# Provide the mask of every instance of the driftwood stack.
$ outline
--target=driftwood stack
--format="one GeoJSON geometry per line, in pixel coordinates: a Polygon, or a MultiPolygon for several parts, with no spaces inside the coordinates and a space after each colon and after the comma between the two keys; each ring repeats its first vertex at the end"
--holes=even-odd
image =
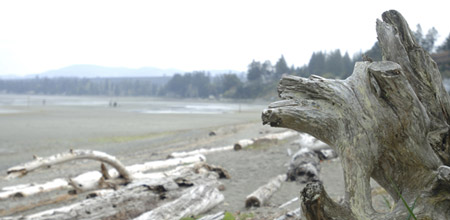
{"type": "MultiPolygon", "coordinates": [[[[88,150],[71,150],[70,152],[58,154],[47,158],[36,158],[32,161],[23,165],[14,167],[9,169],[7,178],[13,178],[24,175],[41,167],[47,167],[72,160],[79,159],[88,159],[99,160],[115,168],[108,171],[102,163],[100,172],[93,171],[82,174],[75,178],[67,180],[61,179],[54,180],[44,184],[34,185],[34,184],[3,188],[0,194],[0,200],[13,198],[24,199],[40,194],[63,189],[70,189],[81,196],[86,196],[87,199],[69,205],[24,216],[4,217],[8,219],[95,219],[103,218],[118,219],[130,219],[135,218],[142,219],[146,216],[156,217],[152,219],[174,219],[202,213],[222,202],[224,198],[217,188],[220,184],[218,178],[229,178],[228,172],[222,168],[209,165],[204,162],[206,158],[202,155],[197,155],[185,158],[179,158],[162,161],[156,161],[125,167],[114,157],[101,152],[88,150]],[[178,166],[174,169],[163,172],[151,173],[145,173],[146,171],[158,169],[187,163],[193,163],[189,165],[178,166]]],[[[23,206],[2,210],[0,214],[14,214],[7,212],[22,211],[42,205],[49,204],[47,199],[31,206],[28,204],[23,206]]],[[[53,202],[62,202],[66,200],[60,197],[53,202]]],[[[69,199],[70,195],[63,198],[69,199]]]]}
{"type": "MultiPolygon", "coordinates": [[[[206,157],[202,153],[206,154],[228,150],[234,150],[236,145],[242,144],[240,149],[270,143],[275,144],[279,141],[298,136],[297,132],[287,131],[282,133],[269,134],[256,138],[238,141],[235,145],[205,149],[200,149],[187,152],[175,152],[169,155],[167,160],[154,161],[125,167],[122,163],[113,156],[101,152],[89,150],[72,150],[45,158],[36,157],[30,162],[8,169],[6,179],[13,179],[27,174],[38,169],[51,167],[74,160],[95,160],[101,162],[100,171],[92,171],[81,174],[73,178],[60,178],[39,184],[33,183],[22,185],[0,188],[0,204],[9,204],[0,209],[0,216],[17,214],[13,217],[2,217],[8,219],[97,219],[101,218],[116,219],[179,219],[183,217],[196,216],[207,211],[222,202],[225,196],[219,191],[224,189],[222,185],[218,180],[222,178],[232,178],[225,169],[205,163],[206,157]],[[37,212],[29,211],[25,214],[19,214],[25,211],[54,204],[61,204],[60,207],[37,212]],[[7,203],[12,199],[16,202],[12,205],[7,203]],[[105,164],[113,168],[108,170],[105,164]],[[16,201],[23,201],[19,206],[16,201]],[[165,171],[154,172],[163,169],[167,170],[165,171]],[[168,170],[171,166],[176,168],[168,170]],[[71,200],[73,204],[67,205],[71,200]]],[[[261,190],[253,196],[262,204],[277,190],[272,188],[268,194],[261,190]]],[[[286,175],[280,175],[274,184],[279,186],[286,179],[286,175]]]]}
{"type": "Polygon", "coordinates": [[[309,184],[303,191],[302,203],[303,211],[308,219],[406,219],[413,214],[419,219],[450,219],[450,134],[450,107],[449,96],[443,86],[441,76],[436,64],[425,50],[419,46],[405,19],[399,12],[392,10],[382,14],[383,21],[377,20],[376,30],[384,61],[376,62],[365,61],[356,63],[353,74],[345,80],[335,80],[314,76],[307,78],[292,76],[284,76],[279,83],[278,91],[282,101],[272,103],[263,113],[263,122],[275,127],[284,127],[311,134],[334,148],[341,159],[345,182],[345,201],[340,204],[330,199],[320,183],[309,184]],[[379,213],[373,209],[369,182],[372,178],[383,187],[396,202],[395,208],[389,213],[379,213]]]}

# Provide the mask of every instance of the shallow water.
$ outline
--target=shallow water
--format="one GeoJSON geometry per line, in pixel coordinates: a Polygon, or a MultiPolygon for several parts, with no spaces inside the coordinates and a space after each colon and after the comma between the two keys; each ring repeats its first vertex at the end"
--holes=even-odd
{"type": "Polygon", "coordinates": [[[10,109],[16,107],[43,107],[47,106],[60,107],[107,107],[116,108],[125,111],[135,112],[149,114],[217,114],[255,110],[265,108],[262,104],[245,103],[227,102],[222,102],[214,100],[182,100],[140,97],[88,97],[66,96],[45,96],[37,95],[33,96],[27,95],[0,95],[0,114],[11,113],[17,113],[21,111],[16,109],[10,109]]]}

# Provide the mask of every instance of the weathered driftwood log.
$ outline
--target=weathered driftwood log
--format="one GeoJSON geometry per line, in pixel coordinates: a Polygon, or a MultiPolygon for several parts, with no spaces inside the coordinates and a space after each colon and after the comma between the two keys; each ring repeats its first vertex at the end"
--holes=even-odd
{"type": "Polygon", "coordinates": [[[305,147],[300,149],[299,151],[292,156],[287,173],[287,181],[297,181],[301,183],[314,182],[319,181],[320,163],[318,155],[310,149],[305,147]]]}
{"type": "Polygon", "coordinates": [[[254,144],[255,142],[254,140],[250,139],[242,139],[244,140],[239,140],[238,142],[234,144],[234,150],[236,150],[237,151],[254,144]]]}
{"type": "Polygon", "coordinates": [[[209,210],[219,204],[224,200],[224,196],[220,193],[215,184],[205,184],[194,187],[190,190],[177,199],[173,201],[163,205],[155,209],[138,216],[135,220],[143,220],[156,219],[165,220],[180,219],[184,217],[188,217],[197,215],[205,212],[209,210]]]}
{"type": "Polygon", "coordinates": [[[317,150],[325,149],[329,149],[330,147],[325,143],[310,135],[306,133],[299,133],[299,135],[298,139],[292,142],[292,145],[296,145],[300,148],[308,148],[314,151],[317,150]]]}
{"type": "Polygon", "coordinates": [[[246,208],[253,207],[259,207],[265,204],[268,200],[273,194],[275,192],[279,189],[282,183],[282,182],[286,180],[286,175],[283,174],[276,177],[272,179],[266,184],[260,187],[255,191],[246,197],[245,206],[246,208]]]}
{"type": "MultiPolygon", "coordinates": [[[[286,76],[281,79],[278,89],[279,95],[284,100],[272,103],[262,114],[263,123],[278,127],[284,127],[311,134],[334,148],[340,157],[344,173],[345,187],[345,205],[334,204],[340,208],[327,207],[332,203],[324,203],[323,216],[329,216],[338,219],[404,219],[410,214],[400,200],[400,193],[410,207],[416,201],[414,212],[418,218],[431,219],[450,219],[450,182],[436,174],[448,169],[450,162],[450,139],[449,130],[450,110],[449,97],[442,84],[442,80],[436,64],[427,53],[418,44],[402,15],[396,11],[388,11],[382,14],[383,21],[378,20],[376,28],[384,62],[360,62],[356,64],[352,75],[344,80],[325,79],[317,76],[306,78],[286,76]],[[369,178],[376,180],[398,204],[390,214],[379,214],[372,208],[369,178]]],[[[312,208],[303,211],[307,213],[317,212],[312,208]]]]}
{"type": "MultiPolygon", "coordinates": [[[[1,201],[3,203],[8,203],[5,209],[0,209],[0,215],[8,215],[47,205],[51,203],[62,202],[65,200],[73,199],[76,197],[65,195],[57,191],[58,196],[52,197],[46,195],[33,200],[33,202],[23,201],[21,204],[17,199],[46,192],[65,189],[75,189],[78,193],[86,191],[90,191],[98,189],[110,188],[117,189],[119,184],[126,183],[120,179],[112,179],[120,176],[117,171],[112,169],[108,171],[102,163],[102,172],[92,171],[84,173],[72,179],[66,180],[62,179],[58,179],[42,184],[30,184],[8,187],[3,188],[0,192],[0,201],[15,196],[17,204],[11,204],[6,201],[1,201]]],[[[196,173],[201,173],[215,172],[218,177],[223,178],[230,178],[229,174],[222,168],[201,163],[191,166],[180,166],[173,170],[159,173],[141,173],[148,170],[164,168],[168,165],[174,166],[178,164],[189,163],[197,161],[205,161],[204,155],[197,155],[193,157],[172,159],[164,161],[154,161],[143,164],[133,165],[126,168],[132,176],[134,180],[147,179],[158,180],[165,179],[169,177],[176,177],[180,180],[185,180],[184,176],[191,175],[187,172],[194,169],[196,173]]],[[[49,161],[49,158],[56,158],[53,156],[41,160],[49,161]]]]}
{"type": "Polygon", "coordinates": [[[292,131],[285,131],[285,132],[270,134],[261,137],[250,139],[245,139],[241,140],[234,144],[234,150],[236,150],[237,151],[249,146],[254,145],[260,144],[268,142],[278,141],[294,137],[298,135],[298,132],[292,131]]]}
{"type": "Polygon", "coordinates": [[[300,147],[301,148],[307,148],[315,152],[320,160],[327,160],[336,158],[338,156],[336,152],[328,145],[321,141],[310,135],[305,133],[301,133],[298,139],[292,143],[292,145],[296,145],[300,147]]]}
{"type": "MultiPolygon", "coordinates": [[[[0,216],[5,216],[12,215],[34,209],[35,208],[43,206],[54,205],[61,204],[59,203],[65,202],[76,199],[78,195],[70,194],[64,194],[60,195],[57,195],[47,199],[39,199],[39,201],[38,202],[26,201],[26,203],[22,205],[11,205],[7,207],[4,207],[7,205],[1,204],[0,204],[2,208],[0,208],[0,216]]],[[[4,219],[4,217],[0,217],[0,219],[4,219]]]]}
{"type": "Polygon", "coordinates": [[[204,155],[200,154],[193,154],[186,157],[179,158],[175,158],[164,160],[153,161],[147,162],[143,164],[138,164],[125,167],[132,173],[136,173],[141,172],[139,173],[147,172],[152,170],[165,169],[171,167],[187,164],[202,162],[206,161],[206,157],[204,155]]]}
{"type": "Polygon", "coordinates": [[[160,180],[156,181],[152,180],[143,180],[131,184],[103,196],[84,200],[83,201],[66,206],[37,213],[26,216],[17,216],[16,219],[59,219],[100,219],[104,218],[127,219],[135,217],[142,213],[155,208],[161,204],[161,198],[169,199],[173,199],[179,195],[177,194],[164,193],[166,191],[178,189],[177,184],[171,180],[160,180]]]}
{"type": "Polygon", "coordinates": [[[236,143],[234,145],[230,145],[219,147],[205,148],[197,149],[192,151],[178,152],[174,152],[168,155],[168,158],[175,158],[184,157],[201,154],[206,154],[215,153],[223,151],[235,150],[239,150],[245,147],[255,144],[261,143],[265,141],[273,141],[282,140],[297,135],[297,132],[290,131],[286,131],[286,132],[277,133],[273,134],[269,134],[259,138],[248,139],[244,139],[240,140],[236,143]]]}
{"type": "Polygon", "coordinates": [[[228,146],[209,148],[203,148],[191,151],[181,152],[174,152],[168,155],[168,158],[179,158],[186,157],[194,155],[202,154],[217,153],[217,152],[233,150],[233,145],[228,145],[228,146]]]}
{"type": "Polygon", "coordinates": [[[197,220],[223,220],[225,215],[225,212],[223,211],[219,212],[218,213],[204,216],[197,220]]]}
{"type": "Polygon", "coordinates": [[[284,203],[277,208],[281,208],[280,209],[285,207],[293,203],[294,202],[298,201],[299,197],[296,197],[292,199],[287,202],[284,203]]]}
{"type": "MultiPolygon", "coordinates": [[[[188,202],[192,214],[197,215],[208,209],[217,205],[223,195],[219,193],[216,188],[220,183],[216,180],[223,177],[226,171],[220,168],[203,163],[200,163],[195,165],[180,167],[164,173],[164,178],[156,178],[136,179],[127,185],[116,190],[105,193],[99,193],[95,192],[93,199],[88,199],[71,205],[49,210],[26,216],[19,216],[11,219],[102,219],[106,218],[121,219],[127,219],[134,218],[146,212],[151,210],[159,216],[167,215],[159,213],[167,211],[162,209],[156,208],[171,200],[178,201],[178,203],[188,202]],[[183,190],[186,186],[189,189],[183,190]],[[194,193],[200,193],[198,196],[194,193]],[[179,197],[183,194],[183,198],[179,197]],[[201,206],[205,206],[202,210],[201,206]],[[202,197],[202,199],[197,198],[202,197]]],[[[181,213],[180,209],[175,211],[181,213]]],[[[154,177],[150,174],[149,177],[154,177]]]]}
{"type": "MultiPolygon", "coordinates": [[[[90,171],[79,175],[69,180],[58,178],[48,182],[40,184],[34,183],[16,186],[11,186],[0,189],[0,200],[7,199],[13,197],[25,197],[56,190],[67,189],[73,189],[73,186],[82,191],[94,190],[100,188],[99,181],[105,174],[103,174],[97,171],[90,171]]],[[[147,163],[128,166],[124,168],[135,178],[142,179],[147,177],[141,173],[153,170],[168,168],[168,167],[205,161],[207,159],[202,155],[194,155],[189,157],[147,162],[147,163]]],[[[113,169],[109,170],[107,175],[111,178],[117,178],[119,175],[117,171],[113,169]]],[[[52,158],[58,158],[54,156],[41,160],[49,161],[52,158]]],[[[19,167],[24,167],[27,165],[16,166],[19,167]]]]}

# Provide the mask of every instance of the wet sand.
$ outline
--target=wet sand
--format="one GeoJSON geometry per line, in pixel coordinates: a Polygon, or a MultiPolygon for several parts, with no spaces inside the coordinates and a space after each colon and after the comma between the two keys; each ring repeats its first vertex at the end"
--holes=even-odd
{"type": "MultiPolygon", "coordinates": [[[[205,101],[182,101],[181,105],[195,104],[194,110],[199,106],[219,106],[218,112],[170,113],[144,113],[143,109],[149,109],[152,104],[173,106],[180,105],[180,101],[172,100],[160,100],[148,98],[120,98],[118,108],[110,107],[108,98],[65,97],[17,96],[4,96],[0,97],[0,177],[5,176],[7,168],[29,161],[35,155],[43,157],[73,149],[91,149],[103,151],[115,156],[127,165],[165,158],[172,152],[197,149],[204,147],[218,147],[236,143],[238,140],[257,137],[274,132],[279,132],[284,130],[261,125],[260,113],[266,104],[203,102],[205,101]],[[13,104],[14,98],[23,100],[13,104]],[[214,131],[217,135],[209,136],[210,131],[214,131]],[[61,104],[62,100],[72,104],[61,104]],[[41,102],[45,99],[45,105],[41,102]]],[[[284,142],[269,146],[206,155],[208,163],[221,166],[228,170],[233,178],[223,181],[225,188],[225,202],[211,211],[211,213],[220,211],[262,213],[267,217],[272,212],[279,212],[278,206],[298,196],[304,185],[290,182],[283,183],[281,189],[273,195],[266,207],[248,210],[244,206],[245,197],[275,176],[285,173],[290,159],[287,153],[288,147],[293,153],[298,149],[289,142],[284,142]]],[[[74,176],[82,172],[99,168],[96,162],[75,161],[45,170],[37,171],[13,182],[0,180],[0,187],[33,181],[41,182],[58,177],[74,176]]],[[[344,184],[339,161],[327,161],[322,164],[321,177],[331,197],[337,199],[343,196],[344,184]]],[[[300,204],[296,202],[285,209],[295,209],[300,204]]]]}

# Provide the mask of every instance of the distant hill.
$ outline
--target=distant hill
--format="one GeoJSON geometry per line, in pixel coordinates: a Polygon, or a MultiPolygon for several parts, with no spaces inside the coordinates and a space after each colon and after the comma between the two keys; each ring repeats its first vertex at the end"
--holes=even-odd
{"type": "MultiPolygon", "coordinates": [[[[84,65],[74,65],[66,67],[60,69],[52,70],[36,74],[26,76],[23,78],[33,78],[37,76],[50,78],[65,77],[90,78],[124,78],[147,77],[171,77],[177,73],[184,74],[186,71],[175,69],[161,69],[153,67],[145,67],[136,69],[121,67],[108,67],[93,65],[84,65]]],[[[239,71],[229,70],[204,70],[214,76],[223,73],[240,73],[239,71]]],[[[18,78],[13,76],[6,77],[0,77],[4,79],[13,78],[18,78]]]]}
{"type": "Polygon", "coordinates": [[[184,71],[173,69],[162,69],[151,67],[147,67],[136,69],[127,68],[121,67],[106,67],[94,65],[74,65],[66,67],[60,69],[47,71],[42,73],[32,75],[31,77],[35,77],[35,76],[52,78],[59,77],[68,77],[91,78],[96,78],[98,77],[103,78],[126,77],[148,77],[171,76],[176,73],[180,73],[184,71]]]}

